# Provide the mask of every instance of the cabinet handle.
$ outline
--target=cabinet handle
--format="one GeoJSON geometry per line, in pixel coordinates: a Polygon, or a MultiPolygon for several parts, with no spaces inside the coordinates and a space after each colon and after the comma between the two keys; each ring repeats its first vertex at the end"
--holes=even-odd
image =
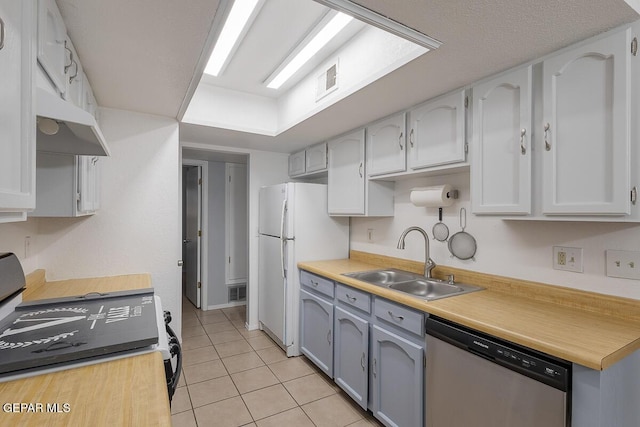
{"type": "Polygon", "coordinates": [[[327,340],[330,345],[331,343],[331,330],[329,330],[327,336],[327,340]]]}
{"type": "Polygon", "coordinates": [[[365,354],[363,351],[361,358],[361,366],[364,371],[365,369],[365,354]]]}
{"type": "Polygon", "coordinates": [[[522,128],[520,134],[520,142],[521,154],[524,155],[526,154],[526,145],[525,141],[526,129],[524,128],[522,128]]]}
{"type": "Polygon", "coordinates": [[[548,137],[548,133],[550,129],[550,124],[548,123],[546,123],[544,127],[544,137],[545,149],[546,151],[550,151],[551,149],[551,145],[549,142],[548,137]]]}
{"type": "Polygon", "coordinates": [[[376,358],[374,358],[373,363],[373,374],[375,378],[377,375],[377,362],[376,358]]]}
{"type": "Polygon", "coordinates": [[[363,166],[363,162],[361,162],[359,166],[359,175],[362,179],[363,177],[363,172],[362,170],[363,166]]]}
{"type": "Polygon", "coordinates": [[[410,132],[409,139],[409,140],[411,147],[414,147],[413,134],[414,136],[414,129],[412,128],[410,132]]]}
{"type": "Polygon", "coordinates": [[[319,286],[319,282],[315,282],[312,280],[311,279],[311,284],[315,287],[319,286]]]}
{"type": "Polygon", "coordinates": [[[65,50],[69,51],[70,56],[70,60],[69,64],[65,64],[64,71],[65,75],[67,73],[69,68],[73,65],[74,62],[73,53],[69,47],[67,46],[67,42],[65,39],[64,44],[64,46],[65,50]]]}
{"type": "Polygon", "coordinates": [[[348,294],[346,294],[346,298],[351,302],[352,302],[352,303],[356,301],[357,299],[356,297],[352,297],[348,294]]]}
{"type": "Polygon", "coordinates": [[[1,51],[4,47],[5,37],[5,26],[4,22],[0,17],[0,49],[1,51]]]}
{"type": "Polygon", "coordinates": [[[403,136],[403,132],[401,132],[399,136],[398,142],[399,144],[400,150],[403,150],[402,140],[403,136]]]}
{"type": "Polygon", "coordinates": [[[71,75],[69,79],[69,83],[70,85],[77,76],[78,74],[78,65],[77,61],[73,60],[73,64],[75,64],[75,72],[72,76],[71,75]]]}
{"type": "Polygon", "coordinates": [[[388,311],[388,314],[394,319],[398,319],[400,321],[404,320],[404,317],[402,316],[397,316],[392,313],[392,311],[388,311]]]}

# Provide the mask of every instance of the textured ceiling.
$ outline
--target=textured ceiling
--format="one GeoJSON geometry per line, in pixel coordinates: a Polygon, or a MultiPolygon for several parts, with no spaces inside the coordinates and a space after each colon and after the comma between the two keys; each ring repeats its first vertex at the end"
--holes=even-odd
{"type": "MultiPolygon", "coordinates": [[[[274,138],[194,125],[181,125],[181,140],[287,152],[301,148],[305,145],[326,139],[495,73],[534,59],[590,36],[638,19],[638,14],[623,0],[402,0],[356,0],[356,2],[404,24],[422,31],[444,43],[442,47],[417,59],[274,138]]],[[[208,36],[218,4],[217,0],[191,0],[187,2],[164,0],[57,0],[71,36],[93,87],[99,104],[103,106],[176,117],[197,67],[208,36]]],[[[283,22],[273,22],[273,27],[282,27],[291,16],[282,16],[283,22]]]]}
{"type": "Polygon", "coordinates": [[[192,0],[186,1],[164,0],[57,0],[61,13],[100,106],[116,108],[172,117],[176,117],[184,98],[202,52],[218,6],[219,0],[192,0]]]}

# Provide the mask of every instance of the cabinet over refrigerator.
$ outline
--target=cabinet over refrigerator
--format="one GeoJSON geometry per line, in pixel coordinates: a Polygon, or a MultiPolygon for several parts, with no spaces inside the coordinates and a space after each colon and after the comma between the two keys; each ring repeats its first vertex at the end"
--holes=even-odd
{"type": "Polygon", "coordinates": [[[329,217],[327,210],[327,186],[323,184],[297,183],[285,183],[261,188],[259,202],[259,309],[258,316],[261,328],[284,349],[289,357],[299,355],[299,274],[297,263],[301,261],[347,258],[349,249],[349,225],[348,218],[329,217]]]}

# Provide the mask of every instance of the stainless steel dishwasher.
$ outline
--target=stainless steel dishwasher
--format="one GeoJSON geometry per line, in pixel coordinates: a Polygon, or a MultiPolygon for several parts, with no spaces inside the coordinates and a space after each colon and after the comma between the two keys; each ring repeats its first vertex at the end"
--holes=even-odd
{"type": "Polygon", "coordinates": [[[427,427],[570,427],[571,377],[571,363],[504,341],[438,318],[428,317],[426,325],[426,397],[425,418],[427,427]]]}

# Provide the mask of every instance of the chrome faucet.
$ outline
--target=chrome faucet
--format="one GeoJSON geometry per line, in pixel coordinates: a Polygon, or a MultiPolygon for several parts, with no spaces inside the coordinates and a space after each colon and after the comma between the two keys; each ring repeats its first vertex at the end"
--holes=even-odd
{"type": "Polygon", "coordinates": [[[424,229],[416,226],[412,226],[403,231],[399,239],[397,246],[398,249],[405,249],[405,238],[408,233],[412,231],[416,231],[420,232],[423,236],[425,240],[425,263],[424,276],[431,279],[431,273],[432,269],[436,267],[435,263],[430,257],[429,239],[427,234],[424,229]]]}

